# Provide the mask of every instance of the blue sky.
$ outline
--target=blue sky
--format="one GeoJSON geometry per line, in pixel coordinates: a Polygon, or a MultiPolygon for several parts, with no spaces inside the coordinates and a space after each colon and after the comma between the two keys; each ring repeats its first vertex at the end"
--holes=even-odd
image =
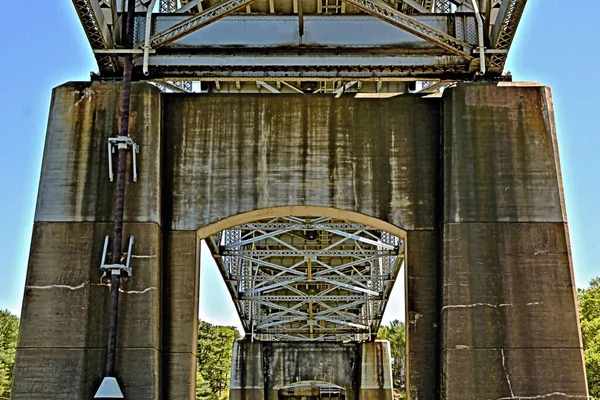
{"type": "MultiPolygon", "coordinates": [[[[0,16],[0,52],[2,61],[0,65],[0,170],[2,174],[2,187],[0,194],[0,306],[19,314],[24,284],[46,125],[52,88],[67,81],[88,80],[90,72],[98,70],[70,0],[50,1],[32,0],[25,9],[20,2],[6,1],[0,16]]],[[[578,287],[586,286],[589,280],[599,275],[600,241],[597,229],[600,224],[599,200],[600,190],[598,175],[600,171],[600,109],[597,96],[600,92],[598,73],[600,35],[596,18],[600,13],[600,1],[582,0],[575,7],[564,0],[529,0],[506,70],[513,72],[514,80],[541,82],[551,87],[554,99],[576,281],[578,287]]],[[[216,299],[224,293],[216,270],[208,266],[204,270],[207,279],[202,283],[203,292],[201,296],[203,316],[214,322],[235,323],[231,306],[216,299]]]]}

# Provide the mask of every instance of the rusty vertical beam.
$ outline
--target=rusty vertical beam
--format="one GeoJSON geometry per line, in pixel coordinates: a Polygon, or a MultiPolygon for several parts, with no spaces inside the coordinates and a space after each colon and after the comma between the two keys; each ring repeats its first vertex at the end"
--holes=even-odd
{"type": "MultiPolygon", "coordinates": [[[[112,264],[121,264],[121,255],[123,220],[125,196],[126,163],[127,159],[127,144],[118,144],[118,164],[116,178],[116,189],[113,249],[112,264]]],[[[112,270],[111,275],[111,302],[109,318],[109,328],[106,363],[106,376],[115,377],[116,353],[116,347],[118,326],[119,289],[121,281],[121,270],[112,270]]],[[[120,123],[120,136],[129,136],[129,124],[132,68],[132,54],[126,54],[124,62],[121,98],[120,123]]],[[[127,9],[125,35],[125,45],[130,49],[133,45],[133,33],[135,2],[130,0],[127,9]]]]}

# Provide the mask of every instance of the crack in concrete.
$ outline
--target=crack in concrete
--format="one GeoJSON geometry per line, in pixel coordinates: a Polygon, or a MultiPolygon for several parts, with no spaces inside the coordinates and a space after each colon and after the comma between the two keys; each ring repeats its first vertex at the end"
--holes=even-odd
{"type": "Polygon", "coordinates": [[[587,399],[587,396],[575,395],[569,395],[563,392],[554,392],[546,394],[533,396],[523,396],[515,395],[510,378],[506,365],[506,359],[504,349],[500,349],[502,357],[502,363],[503,369],[505,373],[510,392],[511,397],[502,397],[497,400],[529,400],[542,399],[551,397],[556,396],[562,396],[566,398],[583,398],[587,399]]]}
{"type": "Polygon", "coordinates": [[[505,356],[504,349],[500,349],[502,357],[502,364],[504,372],[505,372],[506,378],[512,398],[516,397],[515,396],[510,378],[506,365],[506,361],[505,356]]]}
{"type": "Polygon", "coordinates": [[[129,291],[125,291],[121,289],[118,290],[122,293],[129,294],[143,294],[153,290],[155,290],[158,288],[154,287],[149,287],[145,289],[140,291],[133,291],[135,290],[129,291]]]}
{"type": "MultiPolygon", "coordinates": [[[[449,305],[442,307],[441,312],[442,312],[447,309],[456,308],[462,308],[485,307],[497,308],[508,307],[512,307],[516,305],[509,303],[494,304],[488,303],[473,303],[475,304],[455,305],[449,305]]],[[[525,304],[526,306],[541,305],[544,303],[540,302],[531,302],[525,304]]]]}
{"type": "Polygon", "coordinates": [[[138,255],[132,254],[131,257],[134,258],[143,259],[147,259],[156,258],[156,255],[138,255]]]}
{"type": "Polygon", "coordinates": [[[511,304],[503,303],[498,305],[487,303],[473,303],[475,304],[455,305],[449,305],[442,307],[441,312],[442,312],[447,309],[456,308],[468,308],[479,307],[481,306],[494,308],[509,307],[514,306],[511,304]]]}
{"type": "MultiPolygon", "coordinates": [[[[55,285],[37,286],[26,286],[26,289],[44,290],[55,289],[67,289],[72,291],[82,289],[86,286],[101,286],[110,287],[110,285],[101,283],[97,284],[93,284],[88,281],[77,286],[63,285],[59,284],[55,285]]],[[[142,290],[127,290],[119,289],[119,293],[130,294],[143,294],[153,290],[157,290],[157,287],[149,287],[142,290]]]]}
{"type": "Polygon", "coordinates": [[[66,289],[74,291],[75,290],[81,289],[87,285],[89,284],[89,282],[85,282],[80,285],[76,286],[62,285],[57,285],[35,286],[26,286],[26,289],[47,290],[50,289],[66,289]]]}

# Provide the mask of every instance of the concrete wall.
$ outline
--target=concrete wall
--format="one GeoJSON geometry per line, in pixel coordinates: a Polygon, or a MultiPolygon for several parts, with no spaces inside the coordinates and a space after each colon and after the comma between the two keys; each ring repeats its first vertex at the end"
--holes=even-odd
{"type": "MultiPolygon", "coordinates": [[[[164,95],[148,84],[133,85],[133,139],[140,144],[138,183],[127,183],[125,235],[135,235],[133,277],[123,283],[117,360],[119,377],[128,399],[184,399],[193,397],[199,265],[199,232],[206,234],[217,221],[261,208],[267,215],[278,207],[317,206],[359,213],[405,230],[409,393],[412,399],[464,399],[551,396],[585,396],[586,390],[551,100],[547,88],[536,86],[459,85],[440,100],[406,96],[389,99],[362,99],[307,96],[164,95]]],[[[13,399],[89,399],[101,379],[105,352],[109,291],[100,281],[99,265],[103,238],[112,232],[114,185],[107,180],[106,138],[117,134],[118,83],[69,83],[54,89],[25,294],[13,392],[13,399]]]]}
{"type": "MultiPolygon", "coordinates": [[[[98,386],[103,375],[107,340],[107,322],[110,289],[101,281],[99,268],[104,237],[112,233],[114,205],[114,185],[108,181],[107,139],[117,132],[119,93],[114,85],[68,83],[55,89],[52,99],[21,318],[21,325],[11,399],[90,399],[98,386]]],[[[136,141],[149,144],[144,150],[144,159],[140,158],[139,179],[144,184],[128,185],[123,236],[134,235],[136,239],[132,264],[135,277],[122,283],[119,321],[117,369],[124,391],[137,394],[129,398],[150,399],[159,397],[161,333],[161,289],[162,239],[160,215],[161,126],[160,95],[156,89],[147,85],[134,85],[132,130],[136,141]]]]}
{"type": "Polygon", "coordinates": [[[313,380],[331,383],[344,388],[347,400],[392,400],[391,363],[389,344],[386,340],[369,343],[279,342],[254,342],[244,339],[234,342],[230,395],[230,400],[278,400],[278,389],[296,382],[313,380]]]}
{"type": "Polygon", "coordinates": [[[548,88],[520,86],[497,87],[481,85],[462,85],[446,94],[444,102],[444,153],[443,288],[441,303],[442,323],[442,386],[447,399],[502,397],[507,398],[552,398],[586,396],[585,379],[577,310],[551,96],[548,88]]]}

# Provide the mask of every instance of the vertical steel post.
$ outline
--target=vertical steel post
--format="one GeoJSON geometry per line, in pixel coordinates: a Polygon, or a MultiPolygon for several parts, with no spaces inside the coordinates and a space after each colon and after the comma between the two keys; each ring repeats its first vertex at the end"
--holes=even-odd
{"type": "MultiPolygon", "coordinates": [[[[127,150],[127,144],[118,143],[118,162],[116,178],[116,191],[112,264],[121,264],[121,254],[125,189],[127,150]]],[[[118,319],[119,289],[121,281],[121,270],[112,270],[111,275],[111,300],[106,365],[106,376],[115,377],[115,372],[118,319]]],[[[132,54],[126,54],[124,62],[121,99],[120,122],[120,136],[129,136],[130,95],[132,72],[132,54]]],[[[126,15],[125,39],[124,43],[127,49],[133,47],[133,30],[135,6],[135,0],[129,0],[126,15]]]]}

